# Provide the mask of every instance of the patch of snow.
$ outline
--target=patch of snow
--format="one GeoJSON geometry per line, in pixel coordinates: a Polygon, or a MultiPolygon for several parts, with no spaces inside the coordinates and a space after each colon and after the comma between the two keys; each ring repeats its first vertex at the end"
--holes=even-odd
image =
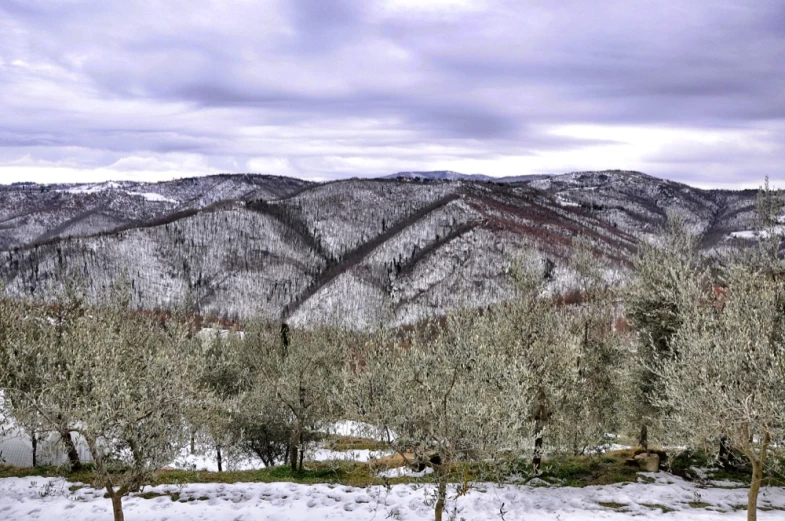
{"type": "Polygon", "coordinates": [[[747,485],[741,482],[738,482],[726,480],[709,480],[709,484],[713,487],[726,488],[747,488],[747,485]]]}
{"type": "MultiPolygon", "coordinates": [[[[204,520],[269,519],[304,521],[315,519],[367,520],[391,518],[410,521],[433,519],[434,486],[430,484],[407,484],[361,488],[334,484],[305,485],[280,482],[277,483],[186,484],[145,487],[143,493],[161,496],[145,499],[136,494],[123,500],[125,518],[140,521],[171,519],[186,521],[204,520]],[[178,494],[173,502],[171,494],[178,494]]],[[[447,515],[460,519],[503,519],[507,521],[565,521],[638,519],[644,521],[666,518],[676,521],[725,521],[746,519],[746,512],[736,509],[746,503],[746,489],[705,488],[661,472],[646,474],[654,483],[627,483],[579,488],[567,487],[498,486],[488,483],[474,483],[466,494],[456,500],[455,485],[448,490],[447,515]],[[691,506],[691,501],[705,503],[706,508],[691,506]],[[672,510],[665,514],[662,507],[672,510]]],[[[0,479],[0,519],[22,521],[48,519],[63,521],[96,521],[112,518],[111,501],[103,497],[104,491],[86,486],[71,492],[72,483],[62,478],[29,477],[0,479]]],[[[761,489],[759,506],[774,510],[758,511],[760,521],[781,520],[785,506],[785,488],[770,488],[761,489]]]]}
{"type": "Polygon", "coordinates": [[[562,194],[557,194],[556,199],[556,201],[560,206],[565,207],[580,207],[580,204],[570,200],[564,198],[562,194]]]}
{"type": "Polygon", "coordinates": [[[141,197],[148,201],[155,202],[159,202],[175,203],[179,202],[175,200],[156,193],[127,192],[129,195],[141,197]]]}
{"type": "Polygon", "coordinates": [[[729,238],[753,239],[759,238],[759,232],[755,231],[737,231],[729,233],[729,238]]]}
{"type": "Polygon", "coordinates": [[[320,431],[330,434],[341,436],[347,436],[385,441],[389,439],[395,440],[395,435],[386,430],[363,422],[351,421],[347,420],[333,423],[327,425],[320,431]]]}
{"type": "MultiPolygon", "coordinates": [[[[339,451],[326,449],[320,445],[305,448],[304,462],[343,461],[350,461],[360,463],[366,463],[392,454],[392,451],[374,451],[365,449],[359,450],[339,451]]],[[[183,448],[178,457],[167,467],[184,470],[218,472],[217,458],[215,451],[211,449],[204,450],[200,446],[194,454],[187,448],[183,448]]],[[[253,457],[238,458],[229,454],[223,454],[223,466],[224,470],[237,471],[252,470],[265,468],[265,464],[259,458],[253,457]]]]}
{"type": "Polygon", "coordinates": [[[432,473],[433,471],[432,467],[427,467],[421,471],[415,471],[408,467],[404,466],[389,469],[376,474],[380,477],[392,478],[409,477],[415,477],[419,478],[432,473]]]}
{"type": "Polygon", "coordinates": [[[610,452],[614,452],[631,449],[633,446],[613,443],[611,444],[606,444],[586,451],[591,454],[600,454],[610,452]]]}
{"type": "Polygon", "coordinates": [[[110,181],[110,182],[95,184],[79,185],[62,191],[69,193],[84,194],[90,194],[110,190],[122,189],[119,183],[110,181]]]}
{"type": "Polygon", "coordinates": [[[240,338],[245,338],[245,332],[211,327],[202,327],[195,335],[204,342],[209,342],[215,340],[217,337],[221,339],[227,339],[232,335],[236,335],[240,338]]]}
{"type": "Polygon", "coordinates": [[[93,194],[113,190],[122,191],[129,195],[140,197],[151,202],[156,202],[177,203],[178,201],[153,192],[137,192],[125,190],[123,184],[111,181],[103,183],[79,185],[59,191],[74,194],[93,194]]]}
{"type": "MultiPolygon", "coordinates": [[[[183,470],[217,472],[218,470],[217,459],[212,451],[209,453],[202,452],[192,453],[186,448],[181,450],[180,454],[169,467],[183,470]]],[[[264,463],[258,458],[246,458],[238,459],[227,456],[224,456],[223,466],[224,470],[235,471],[253,470],[260,469],[265,467],[264,463]]]]}
{"type": "Polygon", "coordinates": [[[343,451],[338,451],[321,448],[305,449],[305,461],[351,461],[361,463],[365,463],[386,456],[391,455],[393,451],[374,451],[366,449],[343,451]]]}
{"type": "MultiPolygon", "coordinates": [[[[769,238],[770,234],[769,230],[744,230],[740,231],[731,232],[728,236],[728,238],[735,238],[756,240],[759,239],[765,239],[769,238]]],[[[785,234],[785,226],[777,226],[773,228],[776,235],[781,235],[785,234]]]]}

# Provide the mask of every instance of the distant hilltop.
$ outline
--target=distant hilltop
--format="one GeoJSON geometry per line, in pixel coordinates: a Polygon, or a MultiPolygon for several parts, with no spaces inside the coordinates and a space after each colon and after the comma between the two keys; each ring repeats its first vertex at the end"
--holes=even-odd
{"type": "Polygon", "coordinates": [[[453,171],[446,170],[444,171],[416,171],[400,172],[382,177],[385,179],[392,179],[405,180],[409,179],[426,180],[456,180],[480,182],[488,182],[509,183],[526,182],[549,177],[551,174],[535,175],[507,176],[503,177],[494,177],[481,174],[465,174],[453,171]]]}

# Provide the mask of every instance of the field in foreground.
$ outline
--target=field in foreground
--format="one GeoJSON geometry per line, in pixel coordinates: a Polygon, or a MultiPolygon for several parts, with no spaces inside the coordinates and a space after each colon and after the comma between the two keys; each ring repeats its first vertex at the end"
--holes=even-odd
{"type": "MultiPolygon", "coordinates": [[[[312,519],[369,520],[397,519],[402,520],[432,520],[432,485],[423,484],[359,487],[337,484],[276,483],[198,483],[157,485],[126,499],[124,503],[126,518],[137,521],[192,520],[240,521],[271,520],[307,521],[312,519]]],[[[457,520],[497,519],[506,521],[521,520],[532,521],[604,519],[745,520],[746,489],[728,483],[728,487],[704,487],[664,472],[639,474],[637,482],[582,487],[504,486],[477,484],[465,495],[457,499],[457,520]]],[[[61,477],[30,477],[0,479],[0,520],[22,520],[93,521],[111,519],[111,505],[100,490],[80,486],[61,477]]],[[[759,520],[781,520],[785,514],[785,487],[767,487],[761,493],[759,520]]],[[[456,501],[450,501],[450,511],[456,506],[456,501]]]]}

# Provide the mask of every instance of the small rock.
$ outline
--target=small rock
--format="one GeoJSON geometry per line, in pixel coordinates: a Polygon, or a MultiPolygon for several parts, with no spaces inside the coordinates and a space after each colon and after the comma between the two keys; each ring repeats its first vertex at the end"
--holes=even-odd
{"type": "Polygon", "coordinates": [[[638,463],[641,470],[647,472],[657,472],[659,469],[660,458],[657,454],[653,453],[642,453],[635,456],[634,458],[638,463]]]}

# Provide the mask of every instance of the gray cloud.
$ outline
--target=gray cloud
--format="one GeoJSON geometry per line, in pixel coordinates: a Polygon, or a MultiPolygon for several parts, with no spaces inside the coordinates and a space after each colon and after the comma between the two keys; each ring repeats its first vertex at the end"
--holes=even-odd
{"type": "Polygon", "coordinates": [[[74,176],[74,169],[98,169],[108,176],[116,164],[166,168],[169,176],[183,160],[183,175],[193,175],[190,164],[204,165],[198,173],[263,166],[275,173],[318,178],[389,173],[400,168],[469,168],[493,175],[553,172],[597,164],[638,170],[687,182],[727,184],[748,182],[751,176],[773,175],[785,159],[785,5],[778,0],[665,3],[652,0],[536,2],[440,2],[281,0],[223,2],[200,0],[105,2],[94,0],[59,2],[5,0],[0,11],[0,176],[44,175],[21,167],[46,163],[49,179],[63,166],[63,176],[74,176]],[[625,129],[651,130],[653,136],[689,131],[691,139],[679,145],[650,143],[645,132],[630,140],[625,129]],[[728,139],[738,140],[739,147],[716,145],[728,139]]]}

